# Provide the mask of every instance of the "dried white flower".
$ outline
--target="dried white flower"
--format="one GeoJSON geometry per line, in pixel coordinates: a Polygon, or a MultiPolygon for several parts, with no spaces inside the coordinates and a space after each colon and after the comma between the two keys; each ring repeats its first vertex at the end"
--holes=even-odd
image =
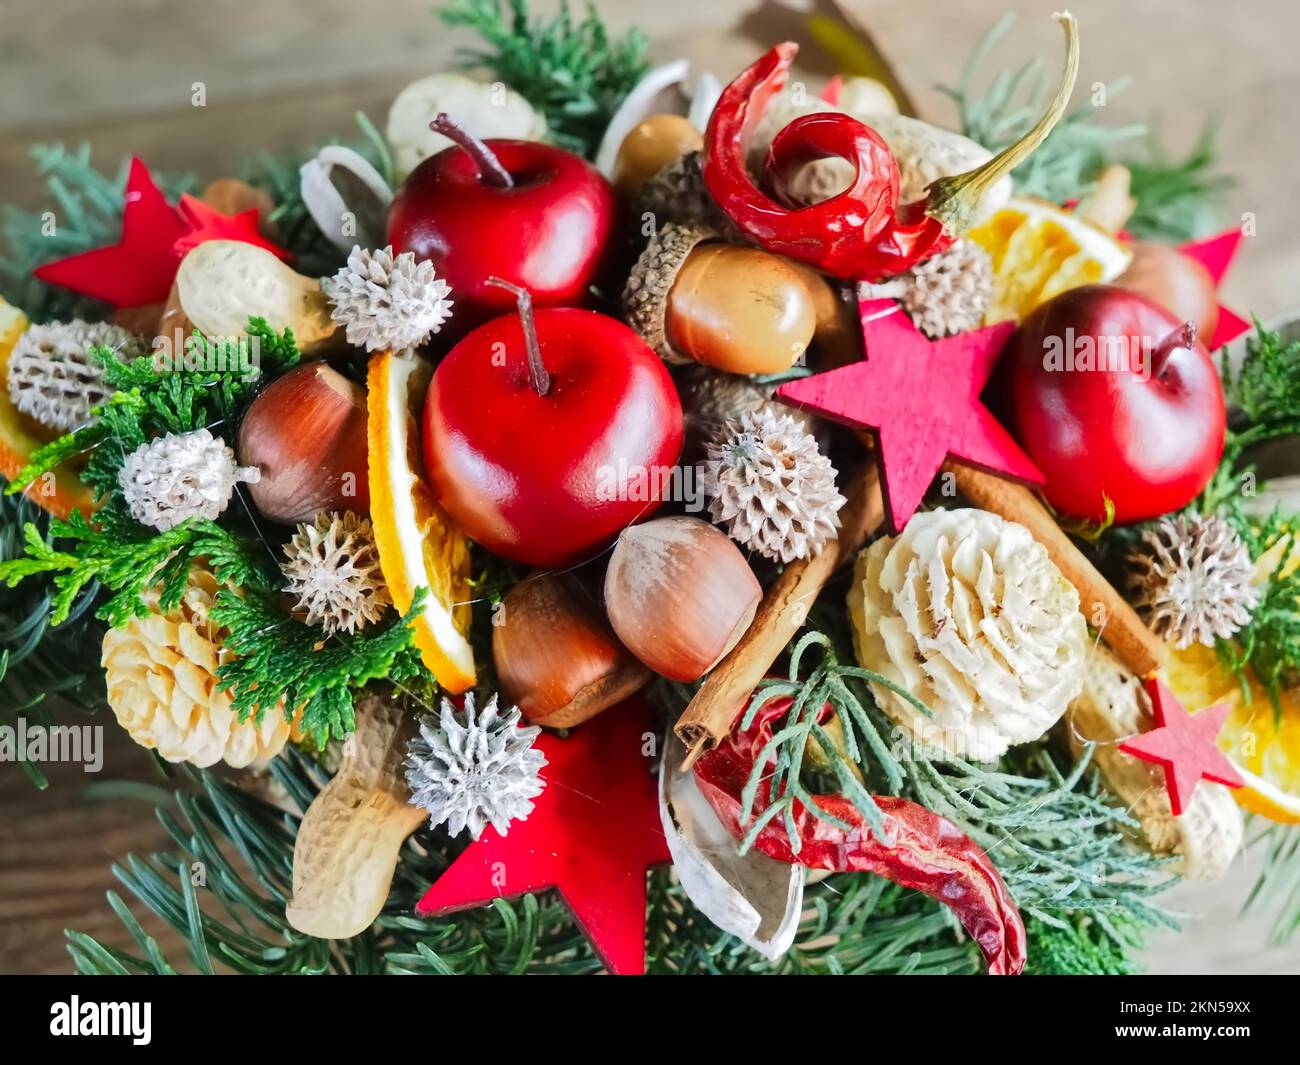
{"type": "Polygon", "coordinates": [[[406,765],[412,803],[428,811],[432,828],[446,822],[453,837],[468,827],[472,838],[477,840],[488,823],[501,835],[505,835],[511,821],[526,819],[533,809],[533,800],[546,786],[539,774],[547,759],[533,745],[541,730],[536,726],[519,727],[520,713],[516,707],[501,715],[495,693],[476,715],[473,693],[466,693],[461,714],[444,698],[438,720],[426,716],[421,722],[419,735],[410,740],[406,765]]]}
{"type": "Polygon", "coordinates": [[[128,330],[106,323],[90,323],[78,319],[69,322],[30,326],[19,339],[10,356],[7,373],[9,395],[16,408],[42,424],[65,433],[91,422],[91,409],[107,402],[112,392],[104,385],[103,366],[89,354],[92,347],[104,346],[127,358],[145,354],[144,346],[128,330]]]}
{"type": "Polygon", "coordinates": [[[216,519],[230,502],[236,483],[254,483],[261,479],[257,468],[238,466],[232,449],[204,428],[184,434],[167,434],[141,446],[128,455],[119,473],[119,483],[132,517],[140,523],[165,532],[189,518],[216,519]]]}
{"type": "Polygon", "coordinates": [[[425,260],[417,261],[412,253],[406,251],[394,257],[391,246],[372,251],[356,247],[352,249],[346,266],[331,278],[322,279],[321,287],[332,303],[331,316],[335,322],[345,327],[348,343],[373,351],[383,349],[400,350],[421,345],[449,319],[453,304],[449,297],[451,289],[447,282],[436,276],[432,262],[425,260]]]}
{"type": "Polygon", "coordinates": [[[1248,550],[1231,524],[1218,516],[1181,515],[1162,519],[1142,533],[1142,545],[1130,553],[1128,560],[1133,567],[1128,582],[1134,607],[1157,634],[1182,650],[1194,642],[1213,647],[1217,638],[1228,638],[1248,623],[1259,596],[1253,582],[1255,570],[1248,550]]]}
{"type": "Polygon", "coordinates": [[[898,298],[919,330],[929,337],[936,339],[975,329],[981,325],[993,295],[993,267],[988,253],[973,240],[961,240],[948,249],[920,263],[905,273],[876,284],[860,284],[859,289],[862,298],[898,298]]]}
{"type": "Polygon", "coordinates": [[[836,470],[820,452],[815,439],[790,415],[766,407],[744,413],[737,422],[730,423],[722,436],[707,446],[702,485],[710,500],[710,515],[738,543],[770,559],[785,562],[814,556],[838,528],[837,513],[846,501],[835,488],[836,470]]]}
{"type": "Polygon", "coordinates": [[[285,591],[297,598],[295,609],[305,611],[308,625],[320,625],[328,635],[341,631],[351,633],[381,618],[391,601],[382,573],[370,520],[348,511],[318,515],[314,522],[298,524],[296,533],[284,547],[287,560],[281,567],[288,580],[285,591]]]}
{"type": "Polygon", "coordinates": [[[879,673],[929,708],[929,715],[885,685],[870,685],[881,707],[920,742],[969,760],[986,761],[999,757],[1012,745],[1038,739],[1059,719],[1082,688],[1087,634],[1077,592],[1026,528],[975,508],[915,514],[899,536],[880,538],[858,556],[848,602],[860,665],[879,673]]]}

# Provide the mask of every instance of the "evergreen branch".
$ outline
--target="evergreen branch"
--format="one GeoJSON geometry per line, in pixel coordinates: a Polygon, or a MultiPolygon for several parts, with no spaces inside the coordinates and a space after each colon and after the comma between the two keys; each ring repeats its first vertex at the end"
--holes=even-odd
{"type": "MultiPolygon", "coordinates": [[[[391,892],[381,915],[370,929],[348,940],[326,941],[303,935],[288,925],[283,912],[292,891],[293,846],[302,811],[323,784],[323,772],[309,759],[292,748],[271,762],[270,772],[297,809],[289,813],[208,772],[182,767],[172,803],[156,811],[172,842],[171,850],[146,857],[131,856],[112,870],[135,903],[181,933],[187,944],[188,968],[169,960],[123,899],[113,892],[108,895],[130,947],[113,949],[76,930],[67,932],[69,952],[79,973],[156,974],[212,970],[251,974],[579,974],[600,972],[600,964],[558,894],[526,895],[435,919],[413,917],[414,905],[461,848],[443,834],[421,830],[400,852],[391,892]]],[[[979,969],[975,944],[963,939],[949,910],[930,899],[877,878],[850,874],[830,877],[806,887],[805,910],[793,949],[775,965],[722,932],[695,910],[667,871],[650,875],[647,944],[648,971],[663,974],[881,973],[970,974],[979,969]]]]}
{"type": "Polygon", "coordinates": [[[1243,907],[1242,915],[1258,913],[1266,909],[1276,909],[1270,936],[1275,945],[1287,944],[1300,930],[1300,826],[1272,824],[1252,842],[1253,847],[1265,847],[1265,857],[1259,877],[1243,907]]]}
{"type": "Polygon", "coordinates": [[[647,69],[645,35],[634,29],[621,38],[613,37],[590,2],[581,21],[573,17],[567,0],[562,0],[554,18],[530,17],[525,0],[455,0],[439,13],[446,24],[471,28],[483,38],[486,47],[460,51],[464,66],[481,66],[523,96],[547,118],[550,139],[589,158],[593,157],[613,114],[647,69]]]}
{"type": "Polygon", "coordinates": [[[265,712],[282,701],[286,720],[298,719],[298,726],[322,750],[330,738],[343,738],[355,729],[352,689],[385,678],[396,685],[420,675],[422,668],[410,625],[422,605],[423,593],[419,594],[405,617],[395,619],[384,627],[323,637],[321,630],[298,621],[265,596],[220,590],[210,616],[228,630],[222,644],[234,657],[218,668],[219,686],[233,695],[233,707],[242,721],[252,716],[259,724],[265,712]]]}

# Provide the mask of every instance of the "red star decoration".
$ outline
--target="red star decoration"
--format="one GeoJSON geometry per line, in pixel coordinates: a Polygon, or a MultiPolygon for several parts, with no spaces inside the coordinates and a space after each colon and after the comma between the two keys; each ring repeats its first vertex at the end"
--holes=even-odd
{"type": "Polygon", "coordinates": [[[214,239],[233,239],[262,246],[283,259],[289,254],[263,238],[257,230],[255,209],[232,216],[223,215],[194,197],[183,196],[179,210],[169,205],[144,163],[137,157],[132,157],[124,197],[122,231],[118,243],[45,264],[33,270],[37,278],[107,302],[118,309],[162,302],[168,298],[182,256],[197,244],[214,239]]]}
{"type": "Polygon", "coordinates": [[[120,307],[136,306],[167,300],[179,261],[173,245],[189,229],[184,220],[166,201],[143,162],[132,157],[124,198],[122,233],[118,243],[45,264],[33,271],[36,277],[120,307]]]}
{"type": "Polygon", "coordinates": [[[223,214],[196,197],[183,194],[178,208],[191,229],[174,242],[174,249],[178,262],[189,251],[200,244],[210,240],[233,240],[255,245],[271,252],[279,258],[286,261],[292,258],[291,253],[263,237],[258,228],[259,212],[255,207],[232,216],[223,214]]]}
{"type": "Polygon", "coordinates": [[[911,517],[946,457],[1020,480],[1041,483],[1042,474],[979,398],[1015,325],[1008,322],[932,342],[925,338],[893,299],[875,299],[859,303],[867,358],[861,362],[784,384],[776,393],[781,400],[851,426],[874,431],[888,524],[896,534],[911,517]]]}
{"type": "Polygon", "coordinates": [[[455,860],[417,905],[417,914],[437,916],[507,897],[556,887],[607,968],[615,974],[639,974],[645,971],[646,869],[671,861],[661,826],[656,782],[642,748],[653,731],[648,705],[634,698],[577,727],[567,740],[545,732],[536,743],[548,760],[540,775],[547,782],[531,814],[500,837],[491,826],[455,860]]]}
{"type": "MultiPolygon", "coordinates": [[[[1209,273],[1216,287],[1219,286],[1237,251],[1244,234],[1241,229],[1237,228],[1200,240],[1181,245],[1179,251],[1202,264],[1209,273]]],[[[1220,303],[1218,322],[1213,336],[1209,339],[1208,348],[1213,351],[1229,343],[1250,329],[1251,324],[1220,303]]]]}
{"type": "Polygon", "coordinates": [[[1244,782],[1237,770],[1217,745],[1217,737],[1231,708],[1228,703],[1220,703],[1194,714],[1189,713],[1165,683],[1156,677],[1143,682],[1152,702],[1156,728],[1119,744],[1119,749],[1135,757],[1164,767],[1172,812],[1176,815],[1183,813],[1199,780],[1203,778],[1233,788],[1243,787],[1244,782]]]}

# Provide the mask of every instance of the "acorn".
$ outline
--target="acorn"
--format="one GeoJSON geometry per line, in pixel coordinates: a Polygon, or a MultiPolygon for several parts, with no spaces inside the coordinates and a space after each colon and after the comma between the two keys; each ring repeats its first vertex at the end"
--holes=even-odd
{"type": "Polygon", "coordinates": [[[630,323],[662,358],[671,363],[695,362],[731,373],[758,374],[781,372],[798,362],[811,342],[817,325],[817,308],[799,271],[784,259],[757,248],[722,243],[715,231],[701,225],[669,224],[659,229],[633,267],[623,295],[625,313],[630,323]]]}
{"type": "Polygon", "coordinates": [[[257,467],[262,479],[246,487],[260,513],[274,521],[289,524],[312,521],[322,512],[350,510],[362,516],[369,512],[367,405],[364,389],[320,360],[296,366],[272,382],[253,401],[246,412],[239,433],[238,452],[241,465],[257,467]]]}
{"type": "Polygon", "coordinates": [[[621,143],[613,165],[612,182],[619,191],[626,195],[632,195],[666,166],[686,153],[703,149],[703,136],[686,117],[674,114],[666,113],[647,117],[632,128],[621,143]]]}
{"type": "Polygon", "coordinates": [[[503,692],[530,722],[552,728],[571,728],[626,698],[650,680],[651,673],[618,640],[598,604],[572,575],[551,573],[531,576],[508,592],[494,620],[492,641],[494,662],[503,692]]]}
{"type": "Polygon", "coordinates": [[[734,647],[751,623],[763,591],[740,550],[724,533],[703,520],[684,516],[670,516],[629,527],[620,536],[610,558],[604,589],[606,612],[617,636],[638,659],[659,675],[675,681],[694,681],[704,675],[734,647]]]}
{"type": "Polygon", "coordinates": [[[708,226],[728,239],[739,234],[727,217],[716,205],[709,193],[703,177],[701,151],[690,151],[669,163],[638,188],[634,203],[634,210],[639,222],[647,216],[653,217],[658,225],[675,224],[696,224],[708,226]]]}

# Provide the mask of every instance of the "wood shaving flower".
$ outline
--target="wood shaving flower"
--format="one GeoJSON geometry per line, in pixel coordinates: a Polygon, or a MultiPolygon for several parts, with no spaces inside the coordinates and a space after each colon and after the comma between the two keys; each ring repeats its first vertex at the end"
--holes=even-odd
{"type": "Polygon", "coordinates": [[[229,655],[222,647],[224,631],[209,615],[217,589],[216,580],[206,571],[195,571],[177,609],[166,614],[156,610],[104,634],[101,665],[105,668],[108,703],[119,723],[139,745],[157,751],[165,760],[208,767],[222,760],[236,769],[277,755],[291,736],[281,704],[264,710],[260,723],[251,718],[241,723],[232,707],[232,695],[217,689],[217,670],[229,655]]]}
{"type": "Polygon", "coordinates": [[[1087,633],[1077,593],[1026,528],[979,509],[916,513],[899,536],[880,538],[858,556],[848,602],[859,661],[926,705],[931,716],[885,685],[872,684],[872,692],[883,709],[919,741],[957,756],[981,762],[996,759],[1012,745],[1038,739],[1059,719],[1082,686],[1087,633]]]}

